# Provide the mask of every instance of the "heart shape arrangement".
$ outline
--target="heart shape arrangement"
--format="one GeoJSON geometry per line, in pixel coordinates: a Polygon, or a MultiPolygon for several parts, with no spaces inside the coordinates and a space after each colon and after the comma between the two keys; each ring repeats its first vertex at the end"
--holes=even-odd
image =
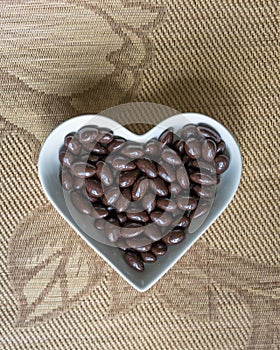
{"type": "Polygon", "coordinates": [[[92,248],[100,255],[129,283],[139,291],[145,291],[158,281],[163,274],[175,263],[205,231],[216,219],[227,206],[233,197],[238,187],[241,175],[242,164],[240,152],[237,144],[229,131],[216,121],[206,116],[200,114],[186,113],[176,115],[165,120],[152,129],[144,135],[138,135],[134,134],[113,120],[99,115],[86,115],[74,118],[67,121],[59,126],[49,135],[42,148],[40,155],[38,164],[40,180],[46,194],[53,205],[63,217],[92,248]],[[64,136],[72,132],[76,132],[83,127],[89,125],[95,125],[108,128],[114,131],[114,134],[137,143],[143,144],[153,138],[158,138],[164,130],[172,128],[175,134],[180,135],[182,128],[187,124],[206,124],[218,132],[223,140],[225,141],[230,159],[229,167],[225,173],[221,175],[214,202],[208,215],[194,231],[189,232],[185,235],[185,239],[178,245],[171,246],[168,250],[168,254],[161,257],[153,264],[146,264],[144,271],[140,273],[131,269],[126,263],[123,258],[123,252],[116,248],[93,238],[95,236],[88,233],[93,230],[92,220],[86,219],[75,213],[67,203],[67,199],[64,194],[59,180],[60,163],[58,157],[59,151],[63,142],[64,136]]]}

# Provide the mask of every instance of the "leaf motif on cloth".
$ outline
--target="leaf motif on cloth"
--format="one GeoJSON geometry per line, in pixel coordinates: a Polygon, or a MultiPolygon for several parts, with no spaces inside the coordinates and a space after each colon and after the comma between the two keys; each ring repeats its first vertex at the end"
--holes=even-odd
{"type": "Polygon", "coordinates": [[[142,71],[148,67],[152,62],[154,51],[154,47],[153,42],[150,38],[150,34],[161,24],[165,14],[165,9],[159,6],[155,6],[140,1],[136,3],[119,0],[113,3],[105,0],[103,10],[98,9],[87,1],[81,1],[85,6],[96,11],[110,23],[112,30],[122,38],[122,45],[119,47],[108,52],[106,58],[115,68],[113,72],[98,81],[94,81],[88,89],[82,92],[73,95],[71,104],[76,110],[84,113],[103,110],[118,104],[132,100],[133,96],[139,87],[142,79],[142,71]],[[137,20],[135,23],[135,11],[137,14],[137,20]]]}
{"type": "Polygon", "coordinates": [[[201,271],[208,274],[214,285],[218,285],[224,290],[233,291],[239,294],[247,305],[248,309],[252,312],[251,333],[248,342],[248,349],[254,349],[259,346],[266,348],[271,342],[266,335],[270,334],[277,345],[277,338],[280,333],[280,266],[276,266],[266,265],[247,258],[228,253],[214,248],[210,248],[200,240],[191,249],[186,255],[187,262],[201,271]],[[260,346],[260,341],[264,343],[260,346]]]}
{"type": "Polygon", "coordinates": [[[35,208],[40,206],[46,203],[46,198],[43,194],[37,173],[37,165],[38,157],[41,145],[35,135],[11,123],[0,116],[0,148],[1,152],[0,163],[0,192],[1,214],[1,225],[4,231],[3,236],[16,226],[21,219],[35,208]]]}
{"type": "MultiPolygon", "coordinates": [[[[119,35],[113,32],[109,24],[98,12],[75,3],[59,0],[54,2],[38,0],[35,6],[29,6],[29,11],[23,11],[21,2],[5,7],[1,10],[2,27],[2,48],[1,68],[18,77],[34,90],[64,96],[85,90],[91,84],[103,78],[105,74],[111,74],[115,67],[105,58],[108,53],[107,48],[111,51],[120,47],[123,41],[119,35]],[[44,15],[47,6],[48,16],[44,15]],[[11,27],[14,33],[11,40],[11,27]],[[25,68],[28,61],[28,70],[25,68]]],[[[33,0],[26,0],[25,5],[32,4],[33,0]]]]}
{"type": "MultiPolygon", "coordinates": [[[[0,70],[1,92],[2,95],[0,107],[0,115],[10,122],[16,125],[19,129],[35,136],[38,141],[44,141],[50,132],[61,123],[70,118],[77,115],[77,111],[71,106],[68,96],[49,95],[43,92],[38,91],[31,88],[22,81],[12,74],[8,74],[5,70],[0,70]]],[[[10,130],[8,126],[6,130],[10,130]]]]}
{"type": "Polygon", "coordinates": [[[228,253],[228,252],[209,247],[200,240],[186,253],[186,258],[189,264],[196,267],[205,273],[208,271],[210,277],[213,282],[230,289],[252,293],[266,297],[270,297],[274,299],[280,299],[280,266],[276,266],[266,265],[247,258],[228,253]]]}
{"type": "Polygon", "coordinates": [[[8,263],[10,282],[14,293],[18,301],[18,313],[17,326],[23,326],[39,323],[58,314],[74,304],[93,290],[104,276],[106,268],[105,262],[84,242],[75,233],[52,207],[48,205],[40,208],[32,213],[17,226],[9,245],[8,263]]]}
{"type": "MultiPolygon", "coordinates": [[[[161,299],[167,307],[183,317],[204,322],[218,321],[219,317],[218,302],[215,287],[209,280],[208,276],[200,271],[196,271],[190,266],[184,265],[184,271],[177,270],[176,267],[171,270],[168,276],[160,281],[156,287],[157,291],[157,297],[161,299]]],[[[182,261],[177,264],[182,264],[182,261]]]]}
{"type": "MultiPolygon", "coordinates": [[[[121,1],[114,3],[107,1],[101,4],[84,1],[79,2],[75,1],[61,0],[54,2],[38,0],[35,6],[29,6],[29,11],[22,11],[22,3],[13,3],[12,8],[8,6],[2,9],[1,18],[3,22],[2,27],[1,68],[11,74],[16,76],[32,89],[54,95],[67,96],[87,90],[106,76],[111,75],[116,67],[107,56],[112,52],[126,51],[128,42],[136,41],[133,46],[135,65],[142,65],[142,59],[146,54],[146,47],[145,40],[140,43],[132,35],[137,33],[137,38],[146,37],[160,22],[163,16],[161,7],[128,3],[121,1]],[[134,13],[138,14],[138,21],[135,22],[134,13]],[[48,10],[47,19],[45,15],[46,6],[48,10]],[[13,30],[13,35],[11,41],[11,30],[13,30]],[[28,61],[28,70],[25,68],[28,61]]],[[[122,62],[122,69],[126,69],[126,62],[122,62]]],[[[27,0],[25,5],[31,4],[33,0],[27,0]]]]}
{"type": "Polygon", "coordinates": [[[109,317],[116,317],[123,313],[129,312],[133,308],[138,305],[144,302],[152,296],[152,292],[148,291],[144,293],[140,293],[132,287],[120,277],[117,273],[113,272],[108,277],[108,288],[110,296],[110,305],[108,311],[109,317]]]}
{"type": "Polygon", "coordinates": [[[164,306],[176,313],[178,317],[186,318],[203,322],[214,322],[218,321],[220,317],[218,307],[216,288],[212,283],[207,274],[194,268],[186,263],[185,259],[181,259],[166,275],[161,278],[153,288],[143,293],[139,293],[126,283],[121,277],[114,273],[109,276],[108,288],[111,296],[110,306],[108,311],[110,317],[118,316],[121,313],[129,311],[137,305],[144,302],[154,296],[156,296],[164,306]]]}

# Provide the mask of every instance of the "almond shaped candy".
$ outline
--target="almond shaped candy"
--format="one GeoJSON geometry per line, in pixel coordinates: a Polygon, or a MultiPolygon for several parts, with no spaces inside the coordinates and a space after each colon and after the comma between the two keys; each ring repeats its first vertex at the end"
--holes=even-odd
{"type": "Polygon", "coordinates": [[[156,197],[154,193],[146,193],[144,197],[142,198],[141,203],[142,204],[142,208],[148,212],[146,213],[151,213],[156,207],[156,201],[155,199],[156,197]]]}
{"type": "Polygon", "coordinates": [[[176,176],[174,168],[169,164],[168,164],[165,162],[161,162],[157,164],[158,176],[162,178],[164,181],[172,183],[173,182],[176,180],[176,176]]]}
{"type": "Polygon", "coordinates": [[[67,134],[64,138],[64,146],[67,150],[69,142],[74,138],[75,134],[74,132],[71,132],[67,134]]]}
{"type": "Polygon", "coordinates": [[[112,185],[114,181],[112,172],[111,171],[110,167],[106,163],[102,161],[98,161],[96,164],[96,175],[99,179],[103,185],[108,186],[112,185]]]}
{"type": "Polygon", "coordinates": [[[180,229],[174,229],[162,238],[162,240],[165,244],[169,245],[173,245],[181,243],[184,240],[185,236],[184,230],[180,229]]]}
{"type": "Polygon", "coordinates": [[[196,159],[200,158],[201,154],[201,145],[199,140],[195,138],[191,137],[190,139],[189,137],[185,143],[185,151],[188,156],[192,159],[196,159]]]}
{"type": "Polygon", "coordinates": [[[113,135],[113,131],[107,128],[99,128],[99,137],[98,141],[103,144],[108,144],[112,141],[114,137],[113,135]]]}
{"type": "Polygon", "coordinates": [[[178,184],[180,185],[182,189],[188,189],[190,184],[189,179],[188,173],[187,172],[185,168],[185,167],[181,166],[183,167],[179,167],[176,171],[176,176],[178,184]]]}
{"type": "Polygon", "coordinates": [[[213,140],[217,143],[219,143],[221,140],[221,138],[218,132],[215,130],[209,127],[209,126],[200,125],[198,126],[197,127],[197,131],[200,136],[205,138],[209,138],[213,140]]]}
{"type": "Polygon", "coordinates": [[[64,140],[64,144],[67,149],[67,151],[71,152],[72,154],[77,155],[79,154],[81,149],[81,145],[77,139],[72,135],[74,134],[67,134],[64,140]]]}
{"type": "Polygon", "coordinates": [[[124,238],[128,239],[133,238],[139,236],[143,233],[145,227],[141,224],[134,222],[126,222],[123,226],[121,230],[121,236],[124,238]]]}
{"type": "Polygon", "coordinates": [[[118,199],[114,204],[114,206],[116,210],[117,213],[120,213],[126,211],[129,206],[131,202],[131,192],[129,188],[124,188],[126,189],[122,190],[118,199]]]}
{"type": "Polygon", "coordinates": [[[149,187],[149,181],[146,177],[142,176],[136,180],[133,186],[131,194],[132,194],[132,198],[134,201],[141,200],[145,195],[149,187]]]}
{"type": "Polygon", "coordinates": [[[93,163],[94,164],[99,160],[99,156],[95,154],[91,153],[90,154],[86,155],[88,154],[85,155],[86,160],[85,161],[91,164],[93,163]]]}
{"type": "Polygon", "coordinates": [[[179,194],[177,198],[177,205],[179,209],[186,211],[186,210],[189,211],[194,210],[197,206],[197,202],[195,198],[185,195],[181,194],[183,195],[179,194]]]}
{"type": "Polygon", "coordinates": [[[104,226],[104,230],[107,240],[111,243],[115,243],[121,236],[121,228],[118,226],[111,223],[107,221],[104,226]]]}
{"type": "Polygon", "coordinates": [[[156,224],[159,226],[163,226],[166,227],[171,225],[173,221],[173,217],[169,213],[161,211],[153,211],[150,215],[151,220],[156,224]]]}
{"type": "Polygon", "coordinates": [[[173,200],[166,198],[161,197],[161,198],[158,199],[156,203],[157,203],[157,207],[162,210],[168,212],[173,212],[177,209],[177,205],[173,200]]]}
{"type": "Polygon", "coordinates": [[[196,125],[192,124],[188,124],[184,126],[181,133],[181,136],[183,140],[187,140],[188,138],[197,136],[197,129],[196,125]]]}
{"type": "Polygon", "coordinates": [[[121,224],[125,223],[127,221],[127,217],[126,214],[122,213],[118,213],[116,216],[120,223],[121,224]]]}
{"type": "Polygon", "coordinates": [[[160,155],[162,145],[157,140],[153,139],[151,139],[146,143],[144,147],[145,151],[146,154],[152,156],[152,157],[156,157],[160,155]]]}
{"type": "Polygon", "coordinates": [[[147,213],[148,212],[143,211],[141,212],[135,212],[137,213],[131,212],[127,212],[126,214],[127,218],[135,222],[144,223],[148,222],[149,221],[149,217],[147,213]]]}
{"type": "Polygon", "coordinates": [[[216,155],[216,152],[217,148],[216,144],[213,140],[209,139],[208,139],[203,142],[201,151],[203,159],[208,162],[212,162],[214,159],[216,155]]]}
{"type": "Polygon", "coordinates": [[[65,151],[61,151],[59,154],[59,160],[62,166],[64,166],[70,168],[74,161],[74,157],[72,153],[65,151]]]}
{"type": "Polygon", "coordinates": [[[92,206],[90,202],[83,196],[80,193],[76,192],[71,192],[70,194],[70,198],[73,205],[76,209],[78,211],[82,214],[87,215],[91,215],[92,213],[92,206]]]}
{"type": "Polygon", "coordinates": [[[120,155],[117,155],[113,157],[112,162],[112,166],[115,170],[122,171],[126,171],[133,170],[136,168],[136,164],[133,162],[128,158],[120,155]]]}
{"type": "Polygon", "coordinates": [[[153,224],[150,224],[144,227],[144,235],[148,237],[151,241],[157,241],[161,239],[162,235],[160,229],[157,225],[153,224]]]}
{"type": "Polygon", "coordinates": [[[173,136],[174,138],[173,130],[175,130],[171,127],[163,131],[161,135],[160,135],[158,139],[161,144],[169,146],[173,143],[173,136]]]}
{"type": "Polygon", "coordinates": [[[103,198],[103,203],[108,206],[112,206],[118,199],[120,195],[120,191],[118,187],[111,187],[105,190],[103,198]]]}
{"type": "Polygon", "coordinates": [[[142,145],[132,142],[126,142],[124,146],[120,149],[120,152],[125,156],[132,159],[137,159],[143,157],[143,156],[145,152],[142,145]]]}
{"type": "Polygon", "coordinates": [[[188,227],[189,227],[190,223],[189,217],[188,219],[186,216],[183,216],[179,221],[177,224],[177,227],[184,228],[184,229],[188,227]]]}
{"type": "Polygon", "coordinates": [[[181,186],[179,184],[175,183],[171,183],[168,187],[168,190],[172,196],[174,195],[178,195],[182,190],[181,186]]]}
{"type": "Polygon", "coordinates": [[[84,187],[85,183],[85,179],[83,178],[81,178],[73,176],[73,188],[76,190],[80,190],[84,187]]]}
{"type": "Polygon", "coordinates": [[[96,167],[93,165],[83,162],[76,162],[71,165],[71,173],[75,176],[81,178],[89,178],[94,176],[96,172],[96,167]]]}
{"type": "Polygon", "coordinates": [[[119,149],[123,146],[124,146],[124,145],[126,141],[124,138],[119,137],[115,137],[108,145],[107,148],[110,153],[119,149]]]}
{"type": "Polygon", "coordinates": [[[155,165],[151,160],[147,159],[143,158],[145,159],[139,159],[135,161],[136,165],[140,171],[141,171],[146,174],[149,178],[153,178],[157,177],[158,171],[157,173],[157,169],[155,165]]]}
{"type": "Polygon", "coordinates": [[[93,208],[91,216],[92,216],[97,219],[98,218],[103,218],[107,217],[109,213],[106,206],[105,206],[97,201],[93,203],[93,208]]]}
{"type": "MultiPolygon", "coordinates": [[[[108,153],[107,148],[100,144],[100,143],[97,142],[93,144],[92,148],[89,147],[92,153],[100,155],[104,155],[108,153]]],[[[82,146],[86,149],[85,145],[82,146]]]]}
{"type": "Polygon", "coordinates": [[[151,180],[150,185],[151,189],[157,194],[155,195],[162,196],[167,196],[169,192],[167,187],[164,181],[158,177],[156,178],[151,180]]]}
{"type": "Polygon", "coordinates": [[[66,171],[62,171],[60,175],[61,177],[61,183],[64,190],[69,191],[73,188],[73,179],[72,175],[68,172],[66,171]]]}
{"type": "Polygon", "coordinates": [[[182,140],[179,139],[175,141],[172,145],[173,150],[174,150],[181,155],[184,153],[185,142],[186,141],[182,140]]]}
{"type": "Polygon", "coordinates": [[[205,185],[205,186],[216,185],[218,182],[218,178],[217,176],[213,176],[203,173],[193,173],[191,174],[190,175],[190,179],[194,182],[198,184],[205,185]]]}
{"type": "Polygon", "coordinates": [[[155,254],[157,256],[162,256],[166,254],[167,250],[167,246],[164,242],[160,241],[156,242],[152,244],[151,252],[155,254]]]}
{"type": "Polygon", "coordinates": [[[86,126],[79,129],[79,130],[77,134],[79,142],[82,144],[88,143],[92,143],[98,139],[99,132],[97,127],[95,126],[86,126]]]}
{"type": "Polygon", "coordinates": [[[126,242],[128,246],[129,247],[138,251],[139,252],[146,252],[150,250],[151,248],[151,240],[144,236],[138,236],[140,237],[130,238],[132,239],[127,239],[126,242]]]}
{"type": "Polygon", "coordinates": [[[191,212],[190,215],[190,220],[198,219],[199,218],[205,215],[210,211],[211,207],[211,203],[206,201],[204,202],[200,201],[196,209],[191,212]]]}
{"type": "Polygon", "coordinates": [[[217,154],[219,153],[223,153],[226,149],[226,145],[224,141],[222,140],[218,143],[217,144],[217,148],[216,152],[217,154]]]}
{"type": "Polygon", "coordinates": [[[228,169],[229,165],[229,157],[225,155],[218,155],[217,157],[216,155],[215,161],[216,173],[219,175],[223,173],[228,169]]]}
{"type": "Polygon", "coordinates": [[[216,174],[216,169],[214,163],[214,162],[209,163],[209,162],[202,161],[198,160],[194,160],[190,163],[189,167],[190,166],[199,170],[202,172],[206,171],[210,173],[211,174],[216,174]]]}
{"type": "Polygon", "coordinates": [[[201,198],[214,198],[216,193],[216,186],[206,186],[196,185],[192,187],[192,188],[196,195],[201,198]]]}
{"type": "Polygon", "coordinates": [[[174,150],[168,148],[164,148],[161,154],[162,159],[167,163],[173,166],[177,166],[181,164],[182,162],[181,158],[178,155],[174,150]]]}
{"type": "Polygon", "coordinates": [[[142,258],[143,262],[148,263],[154,263],[157,259],[156,255],[150,251],[146,251],[148,252],[140,252],[141,260],[142,258]]]}
{"type": "Polygon", "coordinates": [[[136,180],[138,176],[138,171],[136,170],[131,170],[133,171],[129,171],[121,172],[119,179],[119,186],[122,188],[124,188],[132,186],[136,180]]]}
{"type": "Polygon", "coordinates": [[[85,184],[86,190],[89,195],[93,197],[100,197],[102,196],[104,192],[100,181],[96,179],[86,179],[85,184]]]}
{"type": "Polygon", "coordinates": [[[125,252],[124,258],[127,264],[132,268],[137,271],[142,272],[144,269],[144,265],[141,259],[137,254],[130,252],[125,252]]]}

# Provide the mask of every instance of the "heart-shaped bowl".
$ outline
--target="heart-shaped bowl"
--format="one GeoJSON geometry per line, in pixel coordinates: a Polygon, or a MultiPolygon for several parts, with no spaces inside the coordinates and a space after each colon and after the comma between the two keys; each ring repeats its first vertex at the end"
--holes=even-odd
{"type": "Polygon", "coordinates": [[[154,285],[183,255],[218,217],[231,201],[238,187],[240,180],[242,168],[242,159],[238,145],[229,131],[217,121],[204,115],[193,113],[182,113],[168,118],[163,121],[146,133],[141,135],[134,134],[112,119],[99,115],[85,115],[76,117],[66,121],[53,130],[46,140],[42,148],[39,156],[38,167],[39,177],[45,193],[54,207],[72,228],[113,268],[130,284],[140,292],[144,292],[154,285]],[[221,179],[217,189],[215,200],[207,217],[200,227],[192,233],[187,233],[186,237],[182,243],[178,245],[170,246],[166,255],[159,258],[155,264],[146,264],[144,272],[139,272],[132,269],[127,265],[123,258],[123,253],[117,248],[99,242],[88,236],[76,222],[71,215],[66,204],[62,188],[59,179],[59,171],[60,165],[58,157],[59,151],[63,143],[63,139],[66,134],[77,131],[82,127],[86,125],[95,125],[112,129],[115,135],[121,136],[127,139],[143,143],[152,138],[157,137],[167,128],[173,127],[175,133],[179,133],[183,126],[190,123],[195,124],[203,123],[207,124],[213,128],[220,134],[222,139],[225,141],[230,158],[230,163],[229,167],[225,173],[221,175],[221,179]]]}

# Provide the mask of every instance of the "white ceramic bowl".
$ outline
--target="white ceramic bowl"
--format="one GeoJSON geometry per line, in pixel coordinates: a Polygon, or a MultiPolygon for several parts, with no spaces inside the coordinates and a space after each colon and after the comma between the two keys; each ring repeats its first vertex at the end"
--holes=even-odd
{"type": "Polygon", "coordinates": [[[39,177],[44,190],[47,196],[52,204],[60,214],[77,233],[109,264],[130,284],[140,292],[144,292],[154,285],[178,260],[218,217],[231,201],[238,187],[240,181],[242,166],[242,161],[239,148],[233,137],[228,130],[215,120],[204,115],[192,113],[183,113],[171,117],[163,121],[155,127],[145,134],[141,135],[134,134],[113,120],[99,115],[84,115],[68,120],[60,125],[49,135],[41,149],[38,164],[39,177]],[[226,143],[230,158],[230,165],[228,169],[221,177],[221,181],[217,188],[217,192],[216,197],[210,212],[203,224],[193,233],[187,234],[185,239],[181,244],[169,247],[168,252],[165,256],[159,258],[157,262],[153,264],[146,264],[144,272],[135,271],[126,264],[123,258],[123,253],[118,249],[114,247],[100,243],[91,238],[83,232],[73,219],[68,210],[65,202],[63,192],[59,180],[59,165],[58,154],[65,135],[71,132],[76,131],[85,125],[92,125],[105,126],[113,130],[116,135],[122,136],[129,140],[133,140],[143,143],[147,140],[160,135],[162,131],[169,127],[173,127],[175,132],[179,132],[183,126],[189,123],[204,123],[209,125],[219,132],[222,138],[226,143]]]}

